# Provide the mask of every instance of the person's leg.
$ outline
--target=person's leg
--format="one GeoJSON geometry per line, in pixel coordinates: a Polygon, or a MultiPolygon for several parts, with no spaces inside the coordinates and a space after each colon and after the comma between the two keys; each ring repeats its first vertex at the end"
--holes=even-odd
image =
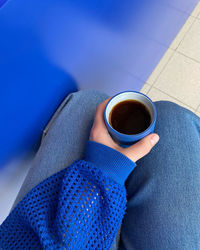
{"type": "Polygon", "coordinates": [[[156,107],[158,112],[158,118],[155,131],[160,135],[160,141],[153,149],[151,153],[137,162],[137,166],[129,177],[126,183],[128,196],[127,211],[122,225],[121,232],[120,249],[150,250],[155,249],[163,250],[170,249],[184,250],[195,249],[200,249],[200,119],[191,112],[173,103],[161,101],[156,103],[156,107]]]}
{"type": "Polygon", "coordinates": [[[42,142],[37,154],[33,161],[32,165],[16,199],[13,207],[35,186],[48,177],[57,172],[72,164],[74,161],[83,157],[85,150],[85,146],[89,136],[97,105],[104,101],[108,97],[107,95],[94,90],[86,90],[69,94],[60,106],[45,129],[42,142]]]}

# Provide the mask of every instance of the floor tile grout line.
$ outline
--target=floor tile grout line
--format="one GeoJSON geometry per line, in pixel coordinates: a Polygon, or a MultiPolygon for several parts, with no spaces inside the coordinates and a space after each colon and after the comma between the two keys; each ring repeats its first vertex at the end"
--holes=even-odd
{"type": "MultiPolygon", "coordinates": [[[[152,84],[149,84],[147,79],[146,83],[147,83],[151,86],[148,92],[148,94],[151,89],[155,84],[157,80],[167,65],[173,56],[175,52],[177,52],[181,54],[183,54],[177,51],[179,50],[177,50],[179,47],[181,43],[187,34],[191,29],[193,25],[196,20],[196,18],[192,16],[191,15],[192,19],[193,17],[194,19],[187,31],[185,33],[183,37],[176,48],[177,49],[175,49],[168,47],[167,51],[168,50],[170,49],[174,52],[172,54],[164,66],[161,71],[155,79],[152,84]]],[[[182,27],[179,32],[182,30],[188,19],[187,20],[182,27]]],[[[161,57],[161,59],[155,68],[156,70],[156,68],[162,59],[161,57]]],[[[172,41],[171,45],[173,42],[176,38],[178,35],[177,33],[177,35],[173,41],[172,41]]],[[[166,50],[166,52],[163,56],[164,58],[164,56],[167,52],[166,50]]],[[[193,58],[187,57],[191,59],[193,58]]],[[[187,17],[189,18],[191,16],[187,17]]]]}
{"type": "MultiPolygon", "coordinates": [[[[188,18],[191,16],[193,19],[194,17],[194,19],[187,31],[185,33],[181,40],[178,44],[178,45],[175,49],[168,47],[169,50],[170,48],[173,52],[169,59],[167,61],[158,75],[155,79],[152,84],[148,83],[148,80],[145,82],[150,85],[150,87],[148,91],[147,90],[147,95],[150,92],[153,87],[167,95],[172,98],[173,98],[183,104],[188,106],[188,107],[193,109],[194,111],[194,108],[193,108],[187,104],[184,103],[180,101],[172,96],[171,96],[159,89],[155,87],[155,84],[160,76],[161,75],[176,52],[198,63],[200,63],[199,61],[192,58],[188,56],[183,53],[179,52],[178,49],[185,37],[191,29],[193,25],[196,21],[198,16],[199,16],[200,12],[199,12],[196,18],[190,14],[188,18]]],[[[157,65],[154,70],[155,70],[158,65],[162,59],[161,57],[161,59],[157,65]]],[[[181,28],[182,30],[187,21],[187,19],[182,28],[181,28]]],[[[197,4],[195,8],[196,8],[198,4],[197,4]]],[[[166,50],[166,53],[164,55],[168,52],[166,50]]],[[[172,41],[171,45],[173,43],[172,41]]],[[[173,40],[174,41],[176,38],[173,40]]],[[[199,106],[197,109],[198,110],[199,106]]]]}
{"type": "MultiPolygon", "coordinates": [[[[196,16],[196,17],[191,15],[192,17],[199,18],[200,14],[200,10],[199,10],[196,16]]],[[[198,4],[200,7],[200,1],[199,1],[196,6],[192,12],[193,14],[194,10],[198,7],[198,4]]]]}
{"type": "Polygon", "coordinates": [[[200,11],[199,11],[197,15],[198,16],[189,15],[192,17],[196,19],[199,19],[200,11]]]}
{"type": "Polygon", "coordinates": [[[200,107],[200,103],[195,111],[196,113],[200,107]]]}
{"type": "Polygon", "coordinates": [[[146,94],[148,95],[148,94],[152,88],[152,86],[150,86],[150,88],[147,92],[146,94]]]}
{"type": "MultiPolygon", "coordinates": [[[[183,37],[179,43],[175,50],[176,51],[185,37],[188,32],[189,32],[193,25],[195,21],[199,18],[200,14],[200,10],[197,15],[198,16],[194,16],[190,14],[189,14],[187,19],[182,27],[179,32],[181,31],[188,20],[190,16],[191,17],[194,18],[194,19],[187,31],[185,33],[183,37]]],[[[192,12],[192,14],[196,7],[200,4],[200,3],[199,1],[195,7],[192,12]]],[[[178,35],[177,33],[177,35],[173,41],[172,41],[171,45],[173,42],[176,38],[178,35]]],[[[187,14],[189,13],[185,12],[183,12],[187,14]]]]}
{"type": "Polygon", "coordinates": [[[163,67],[160,72],[155,79],[152,84],[148,83],[148,78],[146,82],[147,83],[153,87],[157,80],[159,78],[163,71],[166,67],[169,62],[172,58],[175,52],[175,50],[170,48],[169,47],[161,59],[156,66],[154,70],[156,70],[157,67],[162,60],[165,55],[169,49],[173,51],[171,55],[168,59],[166,63],[163,67]]]}
{"type": "Polygon", "coordinates": [[[200,61],[197,60],[187,55],[182,52],[178,51],[176,51],[177,53],[181,55],[186,57],[186,58],[190,59],[195,62],[199,64],[200,64],[200,61]]]}
{"type": "MultiPolygon", "coordinates": [[[[185,33],[183,37],[176,48],[175,51],[177,51],[177,50],[186,36],[191,29],[196,20],[197,19],[193,17],[194,19],[187,31],[185,33]]],[[[181,31],[188,20],[189,18],[187,20],[180,31],[181,31]]],[[[175,37],[174,41],[176,39],[175,37]]]]}
{"type": "Polygon", "coordinates": [[[170,95],[164,91],[154,86],[151,87],[156,88],[154,89],[158,90],[164,94],[174,99],[182,104],[188,106],[186,107],[193,109],[196,113],[196,109],[185,103],[181,101],[175,97],[170,95]]]}
{"type": "MultiPolygon", "coordinates": [[[[175,50],[172,49],[172,53],[170,57],[169,57],[167,61],[163,67],[160,72],[155,79],[151,85],[152,88],[156,83],[160,76],[163,72],[167,66],[169,62],[170,62],[173,57],[175,53],[175,50]]],[[[159,61],[158,65],[160,63],[159,61]]],[[[148,84],[148,79],[147,82],[148,84]]],[[[170,49],[169,47],[168,49],[170,49]]],[[[166,52],[167,54],[167,51],[166,52]]]]}
{"type": "Polygon", "coordinates": [[[191,15],[189,16],[194,18],[196,19],[199,19],[199,15],[200,13],[198,13],[198,15],[196,17],[191,15]]]}
{"type": "MultiPolygon", "coordinates": [[[[200,10],[196,18],[200,19],[200,10]]],[[[200,6],[200,2],[199,0],[199,4],[200,6]]]]}
{"type": "MultiPolygon", "coordinates": [[[[196,4],[196,5],[191,12],[191,13],[189,13],[186,11],[180,9],[172,5],[168,4],[160,4],[161,6],[165,6],[171,9],[173,9],[181,13],[188,15],[188,17],[192,15],[190,14],[194,12],[194,11],[197,7],[199,3],[196,4]]],[[[197,16],[200,14],[198,12],[197,16]]],[[[191,16],[193,17],[196,18],[195,16],[191,16]]]]}

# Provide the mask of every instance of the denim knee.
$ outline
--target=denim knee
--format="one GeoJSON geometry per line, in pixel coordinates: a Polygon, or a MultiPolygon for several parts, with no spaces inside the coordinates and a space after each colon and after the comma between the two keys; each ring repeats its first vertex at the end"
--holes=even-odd
{"type": "Polygon", "coordinates": [[[75,96],[79,98],[91,98],[92,96],[92,99],[96,97],[106,97],[108,96],[104,93],[94,89],[83,89],[85,90],[80,90],[76,92],[73,93],[73,96],[75,96]]]}
{"type": "Polygon", "coordinates": [[[158,114],[158,119],[171,120],[172,122],[175,120],[191,120],[191,115],[192,117],[197,116],[189,110],[175,103],[168,101],[159,101],[155,102],[155,103],[158,114]]]}

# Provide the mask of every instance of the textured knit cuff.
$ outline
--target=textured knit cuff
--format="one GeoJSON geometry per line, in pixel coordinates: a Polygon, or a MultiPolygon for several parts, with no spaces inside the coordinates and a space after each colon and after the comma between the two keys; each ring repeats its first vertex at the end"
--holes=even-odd
{"type": "Polygon", "coordinates": [[[136,164],[128,158],[119,152],[109,147],[102,144],[91,141],[88,141],[87,144],[85,159],[86,161],[90,162],[100,169],[108,176],[113,179],[117,182],[123,185],[125,181],[129,175],[133,170],[135,168],[136,164]]]}

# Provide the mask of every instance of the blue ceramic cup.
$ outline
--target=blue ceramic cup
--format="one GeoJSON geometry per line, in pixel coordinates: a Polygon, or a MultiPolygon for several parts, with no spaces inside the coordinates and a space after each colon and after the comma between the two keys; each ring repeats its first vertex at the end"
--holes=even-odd
{"type": "Polygon", "coordinates": [[[154,104],[151,99],[147,96],[139,92],[135,91],[126,91],[118,94],[112,97],[107,104],[105,109],[104,112],[104,117],[105,123],[110,134],[114,140],[118,143],[122,145],[130,145],[146,136],[154,131],[157,115],[156,108],[154,104]],[[115,105],[119,104],[121,102],[128,100],[135,100],[145,105],[149,112],[151,117],[151,122],[148,128],[142,132],[138,134],[129,135],[120,133],[111,126],[110,121],[110,114],[115,105]]]}

